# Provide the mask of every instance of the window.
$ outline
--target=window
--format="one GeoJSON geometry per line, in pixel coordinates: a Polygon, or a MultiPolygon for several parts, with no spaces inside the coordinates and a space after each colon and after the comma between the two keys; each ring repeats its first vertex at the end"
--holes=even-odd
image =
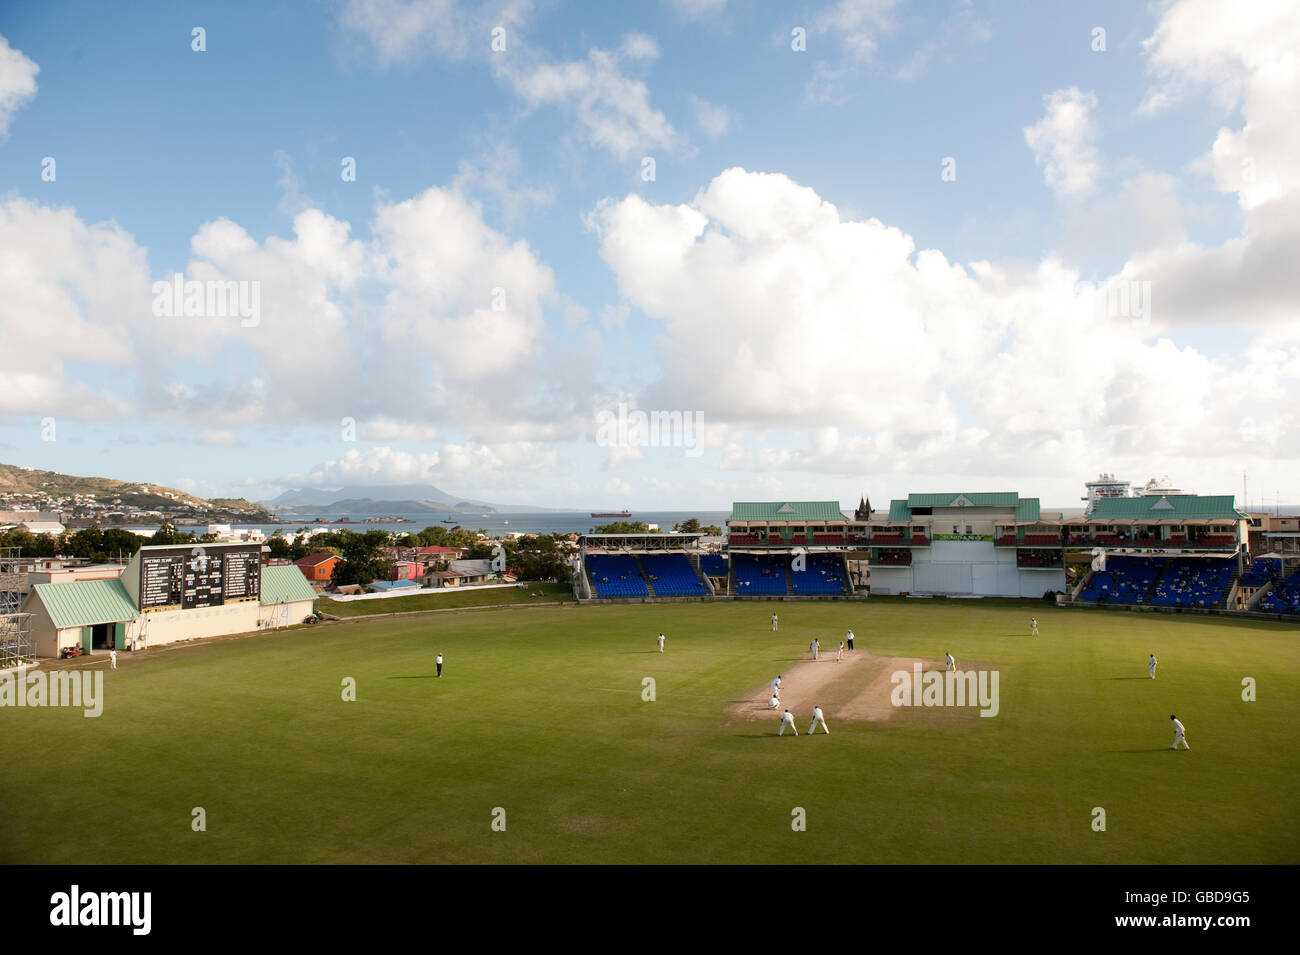
{"type": "Polygon", "coordinates": [[[973,529],[971,525],[967,525],[965,531],[966,535],[970,535],[973,533],[973,529]]]}

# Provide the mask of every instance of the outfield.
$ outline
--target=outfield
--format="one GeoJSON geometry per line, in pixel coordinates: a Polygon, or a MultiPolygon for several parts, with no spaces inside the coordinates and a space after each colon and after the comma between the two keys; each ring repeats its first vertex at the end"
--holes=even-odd
{"type": "Polygon", "coordinates": [[[108,673],[104,714],[87,720],[78,709],[0,709],[0,863],[605,863],[1294,863],[1300,861],[1300,758],[1289,743],[1300,716],[1298,630],[1280,624],[1205,617],[1058,610],[1037,602],[874,600],[867,603],[749,602],[521,608],[364,619],[152,652],[108,673]],[[1000,672],[1000,713],[992,719],[968,711],[904,710],[886,721],[850,722],[836,716],[852,688],[837,680],[821,701],[833,735],[807,738],[808,712],[798,712],[799,738],[776,738],[777,719],[728,714],[777,674],[795,667],[815,634],[824,642],[822,667],[835,667],[833,648],[851,625],[861,653],[936,661],[950,648],[961,667],[995,668],[1000,672]],[[1192,752],[1170,752],[1172,711],[1186,724],[1192,752]],[[1257,680],[1258,702],[1241,701],[1242,677],[1257,680]],[[191,832],[191,808],[206,809],[207,832],[191,832]],[[1145,680],[1147,651],[1160,658],[1159,679],[1145,680]],[[792,808],[806,809],[807,831],[791,831],[792,808]],[[357,702],[340,699],[344,677],[357,680],[357,702]],[[490,829],[494,806],[506,810],[506,832],[490,829]],[[1107,811],[1106,832],[1092,831],[1093,807],[1107,811]],[[656,701],[641,700],[644,677],[656,680],[656,701]],[[445,676],[434,679],[434,653],[446,654],[445,676]],[[667,653],[653,649],[660,629],[667,633],[667,653]],[[1029,616],[1039,618],[1041,637],[1028,636],[1029,616]],[[772,609],[780,613],[780,633],[769,630],[772,609]]]}

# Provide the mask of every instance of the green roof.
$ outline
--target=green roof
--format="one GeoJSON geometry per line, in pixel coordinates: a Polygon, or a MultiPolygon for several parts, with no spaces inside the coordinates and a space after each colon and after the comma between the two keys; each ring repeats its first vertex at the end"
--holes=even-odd
{"type": "Polygon", "coordinates": [[[729,521],[841,522],[847,520],[837,501],[796,502],[734,502],[729,521]]]}
{"type": "Polygon", "coordinates": [[[938,507],[942,508],[966,506],[995,507],[1016,507],[1020,499],[1018,492],[990,492],[910,494],[907,501],[911,508],[922,507],[938,507]]]}
{"type": "Polygon", "coordinates": [[[1198,495],[1182,495],[1160,496],[1153,495],[1133,498],[1101,498],[1086,521],[1125,520],[1146,518],[1153,521],[1177,519],[1238,521],[1248,517],[1244,512],[1236,508],[1233,495],[1204,496],[1198,495]]]}
{"type": "Polygon", "coordinates": [[[56,628],[60,629],[134,620],[139,612],[127,594],[119,578],[55,583],[41,583],[34,585],[33,594],[47,610],[56,628]]]}
{"type": "Polygon", "coordinates": [[[906,522],[911,520],[909,504],[907,500],[892,500],[890,505],[888,521],[893,522],[906,522]]]}
{"type": "Polygon", "coordinates": [[[1040,519],[1040,500],[1037,498],[1021,498],[1017,503],[1015,520],[1019,522],[1037,523],[1040,519]]]}
{"type": "Polygon", "coordinates": [[[260,603],[264,605],[318,599],[319,595],[313,589],[297,565],[276,565],[262,567],[262,577],[260,603]]]}

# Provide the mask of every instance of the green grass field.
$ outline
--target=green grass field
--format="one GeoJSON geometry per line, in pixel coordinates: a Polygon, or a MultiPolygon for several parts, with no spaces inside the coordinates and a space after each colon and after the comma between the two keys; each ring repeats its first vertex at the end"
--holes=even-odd
{"type": "Polygon", "coordinates": [[[108,673],[104,715],[87,720],[78,709],[0,709],[0,863],[1294,863],[1300,861],[1300,760],[1290,742],[1300,714],[1297,628],[1219,618],[1056,610],[1038,602],[873,600],[867,603],[733,603],[524,608],[367,619],[155,652],[108,673]],[[950,648],[960,663],[1000,670],[1000,715],[987,720],[967,711],[904,710],[884,724],[837,721],[834,695],[825,705],[832,736],[806,737],[807,713],[797,713],[801,736],[778,738],[776,717],[756,722],[725,715],[728,705],[796,663],[815,634],[832,648],[852,625],[862,652],[937,660],[950,648]],[[1171,711],[1187,725],[1192,752],[1169,752],[1171,711]],[[1148,649],[1161,658],[1158,680],[1144,679],[1148,649]],[[206,809],[207,832],[191,831],[192,807],[206,809]],[[1241,681],[1257,680],[1258,702],[1242,702],[1241,681]],[[806,832],[791,831],[792,808],[806,809],[806,832]],[[357,702],[340,699],[344,677],[356,679],[357,702]],[[1092,809],[1106,809],[1107,831],[1092,831],[1092,809]],[[491,830],[493,807],[506,810],[506,832],[491,830]],[[657,680],[655,702],[640,699],[646,676],[657,680]],[[653,651],[658,630],[668,633],[667,654],[653,651]],[[444,677],[433,678],[438,650],[447,655],[444,677]],[[1041,637],[1027,636],[1031,613],[1040,620],[1041,637]],[[772,608],[780,613],[781,632],[769,631],[772,608]]]}

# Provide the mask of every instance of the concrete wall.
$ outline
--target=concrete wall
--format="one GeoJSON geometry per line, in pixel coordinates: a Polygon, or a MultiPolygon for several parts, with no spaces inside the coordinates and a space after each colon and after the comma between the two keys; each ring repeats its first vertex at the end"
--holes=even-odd
{"type": "Polygon", "coordinates": [[[880,594],[917,593],[1041,598],[1045,590],[1066,590],[1064,568],[1042,569],[1022,569],[1017,566],[1015,548],[998,548],[988,541],[935,541],[930,547],[913,549],[912,567],[871,567],[872,592],[880,594]]]}

